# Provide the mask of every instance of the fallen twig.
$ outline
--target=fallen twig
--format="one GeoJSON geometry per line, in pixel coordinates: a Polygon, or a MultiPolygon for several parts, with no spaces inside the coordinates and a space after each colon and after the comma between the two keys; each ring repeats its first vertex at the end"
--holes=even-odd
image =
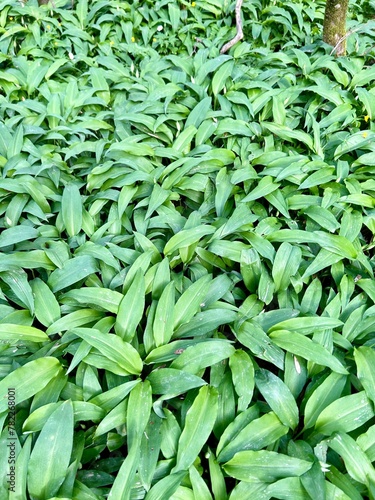
{"type": "Polygon", "coordinates": [[[236,3],[235,9],[236,23],[236,27],[237,31],[236,36],[223,46],[219,53],[223,54],[226,53],[230,48],[243,38],[242,21],[241,15],[241,11],[243,0],[237,0],[236,3]]]}

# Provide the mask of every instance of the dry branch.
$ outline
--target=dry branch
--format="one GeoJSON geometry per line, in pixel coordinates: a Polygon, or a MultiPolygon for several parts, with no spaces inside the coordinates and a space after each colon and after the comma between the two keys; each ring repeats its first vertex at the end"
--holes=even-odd
{"type": "Polygon", "coordinates": [[[241,11],[243,0],[237,0],[236,3],[235,10],[236,22],[236,26],[237,32],[235,37],[223,46],[220,52],[222,54],[226,53],[230,48],[243,38],[242,22],[241,15],[241,11]]]}

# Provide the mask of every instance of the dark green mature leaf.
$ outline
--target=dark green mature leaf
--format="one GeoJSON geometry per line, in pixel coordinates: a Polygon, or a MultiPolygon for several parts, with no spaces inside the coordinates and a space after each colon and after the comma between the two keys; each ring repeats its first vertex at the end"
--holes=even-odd
{"type": "Polygon", "coordinates": [[[370,480],[374,483],[375,475],[375,471],[370,461],[366,455],[356,443],[352,437],[344,433],[336,433],[333,437],[327,440],[328,445],[341,456],[345,463],[349,475],[355,480],[363,484],[368,484],[370,480]]]}
{"type": "Polygon", "coordinates": [[[121,301],[118,308],[115,325],[115,333],[127,342],[130,342],[134,336],[138,325],[142,318],[145,304],[145,290],[144,277],[141,269],[139,269],[134,277],[134,281],[121,301]]]}
{"type": "Polygon", "coordinates": [[[214,387],[204,386],[200,390],[192,405],[186,414],[185,425],[179,439],[176,464],[172,470],[172,474],[183,470],[187,470],[195,461],[202,448],[206,442],[208,437],[212,431],[217,416],[218,406],[218,395],[217,391],[214,387]]]}
{"type": "Polygon", "coordinates": [[[76,184],[67,184],[64,189],[62,197],[61,208],[61,213],[63,222],[65,226],[67,232],[69,236],[73,236],[77,235],[80,231],[82,227],[82,202],[79,190],[76,184]]]}
{"type": "Polygon", "coordinates": [[[260,450],[262,451],[243,451],[239,453],[223,466],[225,471],[232,477],[244,481],[254,480],[272,482],[283,477],[300,476],[311,468],[313,463],[270,451],[260,450]]]}
{"type": "Polygon", "coordinates": [[[182,370],[178,370],[171,368],[160,368],[150,374],[147,378],[151,384],[153,394],[166,394],[176,396],[184,393],[193,388],[200,387],[207,383],[201,378],[182,370]]]}
{"type": "Polygon", "coordinates": [[[32,450],[28,467],[28,490],[31,496],[36,498],[47,499],[54,497],[58,491],[65,478],[70,461],[73,445],[73,407],[71,401],[66,401],[54,411],[48,419],[41,432],[32,450]]]}
{"type": "Polygon", "coordinates": [[[345,385],[347,378],[345,375],[333,372],[319,385],[308,399],[306,405],[304,412],[305,416],[304,421],[306,429],[313,426],[321,412],[330,404],[339,399],[345,385]]]}
{"type": "Polygon", "coordinates": [[[283,436],[288,433],[288,427],[282,424],[274,412],[270,412],[257,419],[253,420],[246,426],[222,449],[219,448],[218,461],[223,462],[229,460],[238,453],[247,450],[259,450],[275,442],[283,436]]]}
{"type": "Polygon", "coordinates": [[[191,245],[199,241],[202,237],[215,232],[215,228],[211,226],[206,225],[202,225],[191,229],[186,229],[181,231],[173,236],[167,243],[164,248],[164,254],[167,255],[172,253],[177,250],[191,245]]]}
{"type": "Polygon", "coordinates": [[[138,353],[134,347],[117,336],[112,334],[104,334],[97,329],[81,328],[74,328],[71,332],[80,337],[96,349],[105,357],[119,365],[119,367],[130,374],[140,374],[142,370],[142,361],[138,353]]]}
{"type": "MultiPolygon", "coordinates": [[[[20,403],[33,396],[43,389],[52,379],[58,375],[61,369],[61,365],[58,359],[51,357],[46,357],[33,360],[18,368],[10,373],[0,381],[0,390],[3,394],[7,394],[8,388],[13,388],[17,395],[17,403],[20,403]]],[[[5,411],[7,408],[7,401],[4,397],[0,402],[0,413],[5,411]]]]}
{"type": "Polygon", "coordinates": [[[289,332],[285,330],[277,330],[269,334],[273,342],[280,347],[294,354],[302,357],[310,361],[329,367],[334,371],[341,374],[347,374],[348,372],[337,358],[321,345],[313,341],[308,338],[298,334],[291,336],[289,332]]]}
{"type": "Polygon", "coordinates": [[[204,305],[203,301],[210,287],[210,283],[212,282],[212,276],[210,275],[203,276],[189,287],[186,290],[181,296],[174,307],[173,316],[173,328],[175,330],[184,323],[188,323],[198,310],[202,304],[204,305]]]}
{"type": "Polygon", "coordinates": [[[131,453],[132,448],[139,448],[141,443],[142,437],[148,422],[150,416],[152,405],[152,395],[150,382],[147,380],[140,383],[135,386],[130,393],[127,411],[127,439],[128,449],[131,453]]]}
{"type": "Polygon", "coordinates": [[[298,424],[299,418],[298,408],[295,400],[289,389],[281,379],[268,370],[260,369],[255,372],[255,380],[257,387],[264,398],[274,412],[283,424],[290,427],[291,429],[295,429],[298,424]]]}
{"type": "Polygon", "coordinates": [[[194,374],[198,373],[201,369],[221,361],[230,357],[235,352],[235,348],[225,340],[217,339],[212,339],[214,340],[199,343],[190,347],[185,350],[171,363],[170,367],[188,372],[194,374]]]}
{"type": "Polygon", "coordinates": [[[368,398],[375,404],[375,376],[374,372],[375,360],[375,351],[371,348],[366,346],[362,346],[354,350],[354,357],[357,367],[357,375],[363,387],[368,398]]]}
{"type": "Polygon", "coordinates": [[[60,306],[51,290],[45,282],[38,278],[36,278],[30,282],[31,288],[33,293],[35,306],[35,315],[38,321],[46,327],[48,327],[56,321],[61,317],[60,306]]]}
{"type": "Polygon", "coordinates": [[[76,283],[99,270],[95,259],[89,256],[79,256],[65,262],[63,267],[52,272],[48,280],[48,284],[54,293],[76,283]]]}
{"type": "Polygon", "coordinates": [[[349,432],[361,426],[369,420],[375,415],[370,402],[366,395],[364,390],[356,394],[353,394],[337,399],[324,409],[317,419],[315,425],[315,429],[322,434],[330,435],[335,432],[349,432]]]}

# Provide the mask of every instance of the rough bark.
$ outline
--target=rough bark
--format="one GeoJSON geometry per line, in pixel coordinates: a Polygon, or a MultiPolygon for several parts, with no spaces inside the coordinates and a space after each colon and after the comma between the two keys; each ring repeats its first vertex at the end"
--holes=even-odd
{"type": "Polygon", "coordinates": [[[327,0],[326,3],[325,14],[323,26],[323,40],[334,47],[337,55],[345,55],[346,51],[346,20],[349,0],[327,0]]]}

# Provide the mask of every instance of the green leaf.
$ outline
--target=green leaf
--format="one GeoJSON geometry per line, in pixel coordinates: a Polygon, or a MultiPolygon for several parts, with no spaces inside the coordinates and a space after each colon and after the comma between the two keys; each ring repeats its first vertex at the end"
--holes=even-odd
{"type": "Polygon", "coordinates": [[[373,404],[375,404],[375,375],[374,371],[375,361],[375,353],[374,349],[366,346],[362,346],[354,350],[354,357],[357,367],[357,375],[363,387],[368,398],[372,400],[373,404]]]}
{"type": "Polygon", "coordinates": [[[77,235],[80,231],[82,227],[82,202],[80,193],[78,188],[76,184],[67,184],[64,189],[62,197],[61,206],[61,211],[62,219],[68,234],[70,237],[77,235]]]}
{"type": "Polygon", "coordinates": [[[312,137],[306,133],[300,130],[293,130],[286,126],[275,124],[263,122],[262,121],[261,125],[273,134],[277,136],[286,141],[294,143],[296,139],[298,141],[303,143],[312,151],[314,151],[314,143],[312,137]]]}
{"type": "Polygon", "coordinates": [[[278,330],[271,333],[270,337],[275,344],[289,352],[313,362],[330,368],[335,372],[346,375],[348,372],[337,358],[321,345],[308,338],[298,334],[291,335],[290,332],[283,330],[278,330]]]}
{"type": "Polygon", "coordinates": [[[71,401],[66,401],[54,411],[48,419],[41,432],[32,450],[28,466],[28,490],[31,496],[42,499],[49,499],[55,497],[59,489],[65,478],[70,461],[73,445],[73,433],[74,429],[73,408],[71,401]]]}
{"type": "Polygon", "coordinates": [[[240,480],[250,481],[253,480],[263,481],[271,483],[281,478],[286,477],[300,476],[311,468],[312,462],[307,461],[292,457],[283,454],[270,451],[260,450],[262,451],[243,451],[239,453],[223,466],[226,473],[230,476],[240,480]]]}
{"type": "Polygon", "coordinates": [[[175,300],[175,285],[172,280],[166,287],[162,293],[156,308],[155,317],[153,324],[153,335],[156,347],[158,347],[167,344],[171,338],[173,333],[173,319],[175,300]]]}
{"type": "Polygon", "coordinates": [[[34,297],[35,307],[35,315],[39,322],[47,328],[61,317],[60,307],[54,295],[51,290],[46,283],[39,278],[35,278],[34,280],[30,282],[30,283],[34,297]]]}
{"type": "Polygon", "coordinates": [[[107,288],[91,287],[85,287],[83,288],[70,290],[63,295],[61,299],[61,303],[65,303],[67,299],[72,299],[79,304],[86,306],[90,306],[94,309],[105,310],[115,314],[118,313],[119,306],[124,297],[121,293],[107,288]]]}
{"type": "Polygon", "coordinates": [[[274,182],[272,176],[264,176],[259,182],[255,188],[246,196],[240,201],[247,202],[256,200],[260,198],[268,195],[278,189],[280,184],[274,182]]]}
{"type": "Polygon", "coordinates": [[[74,284],[99,270],[95,259],[89,256],[79,256],[69,260],[64,263],[63,267],[52,272],[48,280],[48,284],[54,293],[74,284]]]}
{"type": "Polygon", "coordinates": [[[206,383],[203,379],[185,371],[171,368],[161,368],[152,372],[147,378],[151,384],[153,394],[167,394],[173,396],[173,397],[184,393],[191,389],[205,385],[206,383]]]}
{"type": "Polygon", "coordinates": [[[35,309],[33,292],[29,283],[27,274],[24,270],[20,269],[21,270],[7,271],[0,273],[1,278],[10,288],[14,294],[17,299],[29,310],[31,314],[34,314],[34,309],[35,309]]]}
{"type": "Polygon", "coordinates": [[[298,332],[299,334],[308,335],[313,333],[317,331],[336,328],[342,325],[342,321],[334,318],[326,317],[317,317],[300,317],[288,319],[284,321],[277,323],[269,329],[269,333],[274,332],[280,330],[287,330],[291,332],[298,332]]]}
{"type": "Polygon", "coordinates": [[[318,417],[325,408],[339,398],[344,388],[347,378],[346,376],[333,372],[318,386],[308,399],[304,411],[304,428],[307,429],[314,425],[318,417]]]}
{"type": "Polygon", "coordinates": [[[230,60],[223,63],[220,67],[215,73],[212,79],[211,87],[212,91],[215,96],[223,89],[227,80],[231,75],[234,65],[234,60],[230,60]]]}
{"type": "Polygon", "coordinates": [[[102,334],[98,329],[80,328],[74,328],[71,332],[80,337],[89,344],[97,349],[103,356],[116,363],[125,371],[130,374],[138,375],[141,373],[143,364],[141,359],[138,353],[134,347],[117,336],[112,334],[102,334]]]}
{"type": "MultiPolygon", "coordinates": [[[[158,481],[150,490],[146,495],[145,500],[165,500],[166,498],[170,498],[179,486],[183,478],[186,474],[186,471],[180,471],[175,473],[172,473],[158,481]]],[[[115,497],[112,498],[115,500],[115,497]]]]}
{"type": "Polygon", "coordinates": [[[217,416],[218,406],[218,394],[215,388],[208,386],[203,386],[200,390],[192,405],[187,412],[185,420],[185,425],[182,431],[178,444],[178,449],[176,463],[175,467],[171,471],[172,474],[183,470],[187,470],[195,461],[211,433],[217,416]]]}
{"type": "Polygon", "coordinates": [[[218,457],[218,461],[222,462],[226,462],[239,453],[248,450],[259,450],[274,443],[283,436],[288,433],[288,427],[282,424],[274,412],[270,412],[252,421],[242,429],[233,438],[223,449],[218,448],[220,451],[218,457]]]}
{"type": "Polygon", "coordinates": [[[317,419],[316,421],[315,428],[319,433],[329,435],[335,432],[349,432],[363,425],[375,415],[370,402],[366,396],[365,391],[358,392],[360,393],[353,394],[337,399],[324,409],[317,419]]]}
{"type": "Polygon", "coordinates": [[[127,342],[130,342],[133,338],[136,332],[137,327],[142,318],[145,305],[145,289],[144,276],[142,271],[140,268],[136,274],[132,283],[119,305],[115,325],[115,331],[117,335],[127,342]]]}
{"type": "Polygon", "coordinates": [[[131,452],[133,448],[140,448],[142,438],[150,416],[152,405],[152,395],[150,382],[147,380],[141,382],[134,387],[130,393],[126,419],[127,425],[127,440],[128,450],[131,452]]]}
{"type": "Polygon", "coordinates": [[[133,447],[128,453],[119,470],[117,473],[116,478],[112,486],[108,495],[108,499],[113,500],[130,500],[132,488],[135,486],[135,477],[141,451],[139,447],[133,447]]]}
{"type": "Polygon", "coordinates": [[[2,323],[0,326],[0,340],[3,342],[18,340],[19,341],[44,342],[49,340],[48,336],[42,331],[34,327],[21,325],[2,323]]]}
{"type": "Polygon", "coordinates": [[[194,499],[199,498],[199,500],[213,500],[209,489],[205,481],[194,466],[189,467],[189,475],[190,481],[192,485],[194,495],[194,499]]]}
{"type": "Polygon", "coordinates": [[[92,309],[80,309],[60,318],[47,328],[47,334],[50,335],[75,328],[84,325],[95,322],[99,320],[103,317],[103,313],[92,309]]]}
{"type": "Polygon", "coordinates": [[[238,412],[244,411],[249,405],[253,396],[254,386],[254,366],[250,357],[246,352],[238,348],[229,358],[229,365],[231,370],[233,383],[236,392],[238,396],[238,401],[237,406],[238,412]]]}
{"type": "Polygon", "coordinates": [[[336,433],[333,437],[327,440],[328,445],[337,453],[341,456],[344,461],[347,471],[352,478],[362,484],[368,484],[370,479],[374,482],[375,476],[375,471],[369,459],[352,437],[344,433],[336,433]]]}
{"type": "Polygon", "coordinates": [[[164,254],[167,255],[172,253],[177,250],[191,245],[195,243],[200,240],[203,236],[214,233],[215,229],[213,226],[203,225],[190,229],[182,230],[173,236],[167,243],[164,248],[164,254]]]}
{"type": "Polygon", "coordinates": [[[268,370],[260,369],[255,372],[255,380],[257,387],[264,398],[274,412],[283,424],[290,427],[291,429],[295,429],[299,421],[299,414],[296,402],[292,394],[289,389],[281,379],[268,370]]]}
{"type": "Polygon", "coordinates": [[[186,289],[177,302],[174,307],[173,316],[173,329],[175,330],[183,324],[189,322],[199,309],[210,287],[210,283],[212,282],[212,274],[203,276],[186,289]]]}
{"type": "MultiPolygon", "coordinates": [[[[14,388],[17,395],[17,403],[21,403],[41,391],[54,377],[58,375],[61,369],[61,365],[57,358],[50,357],[44,357],[29,362],[13,371],[0,381],[0,390],[3,394],[7,394],[8,388],[14,388]]],[[[7,408],[7,400],[3,397],[0,401],[0,413],[4,412],[7,408]]]]}
{"type": "Polygon", "coordinates": [[[299,230],[293,230],[283,229],[272,233],[268,236],[268,240],[272,242],[284,242],[284,241],[292,243],[315,243],[319,245],[323,248],[331,252],[350,259],[356,259],[357,253],[352,243],[342,236],[333,235],[320,231],[314,231],[310,232],[299,230]]]}
{"type": "Polygon", "coordinates": [[[212,101],[211,97],[205,97],[204,99],[200,100],[192,110],[189,115],[185,123],[185,128],[193,124],[197,129],[205,119],[209,110],[211,106],[211,101],[212,101]]]}
{"type": "Polygon", "coordinates": [[[176,368],[174,369],[184,370],[189,373],[196,374],[203,368],[204,368],[228,358],[235,352],[235,348],[226,340],[218,339],[212,339],[189,347],[185,350],[171,363],[170,368],[176,368]]]}
{"type": "Polygon", "coordinates": [[[275,286],[275,291],[286,290],[290,283],[290,278],[296,274],[299,268],[302,258],[302,252],[299,247],[293,246],[286,242],[283,242],[280,246],[276,253],[272,269],[272,275],[275,286]]]}

